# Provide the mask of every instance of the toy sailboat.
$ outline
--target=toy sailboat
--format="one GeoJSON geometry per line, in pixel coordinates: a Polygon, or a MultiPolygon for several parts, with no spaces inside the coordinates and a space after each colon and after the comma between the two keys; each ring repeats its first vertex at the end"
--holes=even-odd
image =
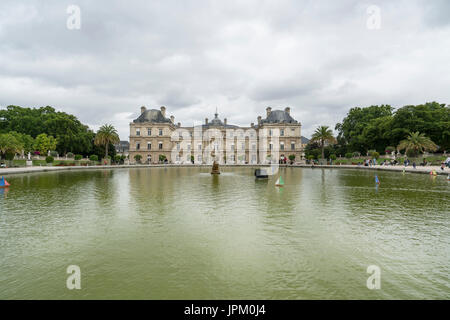
{"type": "Polygon", "coordinates": [[[10,186],[10,184],[6,181],[4,177],[2,176],[0,180],[0,188],[5,188],[10,186]]]}
{"type": "Polygon", "coordinates": [[[275,186],[281,187],[284,186],[284,182],[281,176],[277,179],[277,180],[275,184],[275,186]]]}
{"type": "Polygon", "coordinates": [[[375,183],[379,185],[380,183],[379,179],[377,175],[375,175],[375,183]]]}

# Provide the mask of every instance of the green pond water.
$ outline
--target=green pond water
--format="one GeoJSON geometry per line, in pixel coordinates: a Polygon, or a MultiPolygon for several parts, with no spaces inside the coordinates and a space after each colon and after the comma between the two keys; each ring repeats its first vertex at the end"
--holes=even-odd
{"type": "Polygon", "coordinates": [[[428,175],[334,169],[284,168],[279,170],[286,184],[282,189],[274,186],[277,176],[265,181],[255,181],[252,168],[222,168],[221,176],[211,176],[208,168],[151,168],[71,171],[7,176],[11,188],[0,191],[0,299],[433,299],[450,299],[450,185],[445,176],[432,177],[428,175]],[[81,290],[69,290],[66,286],[68,265],[78,265],[81,270],[81,290]],[[370,264],[381,268],[381,289],[369,290],[366,284],[370,264]],[[376,173],[382,183],[376,188],[374,181],[376,173]]]}

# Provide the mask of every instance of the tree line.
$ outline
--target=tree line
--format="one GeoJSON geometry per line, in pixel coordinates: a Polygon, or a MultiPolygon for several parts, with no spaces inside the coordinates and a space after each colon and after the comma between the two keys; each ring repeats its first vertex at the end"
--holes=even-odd
{"type": "Polygon", "coordinates": [[[4,109],[0,110],[0,155],[4,158],[11,158],[16,154],[27,153],[47,155],[47,151],[56,151],[59,155],[76,154],[87,157],[91,155],[96,155],[100,158],[107,156],[113,157],[115,154],[115,149],[113,144],[119,142],[119,138],[116,129],[110,125],[104,125],[96,133],[87,126],[83,124],[73,115],[68,114],[64,112],[56,111],[53,107],[49,106],[37,108],[25,108],[18,106],[11,105],[4,109]]]}
{"type": "Polygon", "coordinates": [[[431,102],[419,105],[408,105],[395,110],[392,106],[387,105],[351,108],[342,121],[336,124],[337,137],[333,136],[332,131],[328,128],[319,127],[313,135],[310,143],[306,148],[305,152],[306,156],[317,158],[321,156],[328,158],[332,155],[342,156],[351,154],[355,155],[360,154],[364,155],[371,153],[383,154],[397,150],[405,153],[410,156],[416,156],[424,151],[441,152],[450,150],[450,107],[436,102],[431,102]]]}

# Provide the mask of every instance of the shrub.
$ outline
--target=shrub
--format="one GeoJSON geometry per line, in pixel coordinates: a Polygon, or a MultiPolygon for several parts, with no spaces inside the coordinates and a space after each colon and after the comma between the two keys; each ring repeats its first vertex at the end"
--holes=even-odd
{"type": "Polygon", "coordinates": [[[370,156],[373,158],[378,159],[380,155],[378,152],[374,151],[370,153],[370,156]]]}
{"type": "Polygon", "coordinates": [[[308,160],[313,160],[315,158],[314,155],[310,155],[308,156],[307,157],[308,160]]]}
{"type": "Polygon", "coordinates": [[[50,151],[50,156],[55,157],[59,156],[57,155],[59,154],[55,151],[50,151]]]}
{"type": "Polygon", "coordinates": [[[288,157],[290,161],[294,161],[295,159],[295,155],[293,154],[289,155],[288,157]]]}
{"type": "Polygon", "coordinates": [[[361,153],[357,151],[356,151],[352,153],[352,156],[355,157],[360,157],[361,155],[361,153]]]}
{"type": "Polygon", "coordinates": [[[122,161],[122,156],[120,155],[116,155],[114,156],[114,160],[116,163],[120,163],[121,159],[122,161]]]}
{"type": "Polygon", "coordinates": [[[47,156],[45,160],[47,164],[48,163],[53,163],[54,159],[52,156],[47,156]]]}
{"type": "Polygon", "coordinates": [[[336,160],[336,155],[335,154],[331,154],[330,157],[331,160],[336,160]]]}
{"type": "Polygon", "coordinates": [[[69,152],[66,154],[67,158],[74,158],[74,154],[71,152],[69,152]]]}
{"type": "Polygon", "coordinates": [[[74,160],[81,160],[82,159],[82,155],[75,155],[74,158],[74,160]]]}
{"type": "Polygon", "coordinates": [[[345,156],[347,159],[351,159],[353,157],[353,153],[348,152],[348,153],[345,154],[345,156]]]}
{"type": "Polygon", "coordinates": [[[166,156],[161,154],[160,156],[159,154],[159,161],[162,162],[166,160],[166,156]]]}
{"type": "Polygon", "coordinates": [[[92,155],[89,157],[90,161],[98,161],[98,156],[94,154],[95,155],[92,155]]]}
{"type": "Polygon", "coordinates": [[[385,152],[390,154],[391,153],[396,150],[396,148],[392,146],[389,146],[385,148],[385,152]]]}
{"type": "Polygon", "coordinates": [[[134,156],[134,158],[136,162],[140,162],[142,158],[143,157],[139,154],[138,154],[134,156]]]}

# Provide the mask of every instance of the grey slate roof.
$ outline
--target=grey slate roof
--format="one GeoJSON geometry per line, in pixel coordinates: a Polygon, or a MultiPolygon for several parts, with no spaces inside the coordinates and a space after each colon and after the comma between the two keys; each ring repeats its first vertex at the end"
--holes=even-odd
{"type": "Polygon", "coordinates": [[[203,128],[216,127],[218,126],[228,128],[238,128],[238,126],[232,125],[228,125],[230,124],[225,125],[218,117],[218,113],[216,111],[215,115],[214,119],[213,119],[207,124],[203,124],[203,128]]]}
{"type": "Polygon", "coordinates": [[[290,114],[282,110],[275,110],[271,111],[268,117],[264,119],[261,120],[261,123],[298,123],[298,121],[297,121],[290,116],[290,114]]]}
{"type": "Polygon", "coordinates": [[[308,144],[310,141],[310,139],[305,138],[307,137],[301,136],[301,143],[304,144],[308,144]]]}
{"type": "Polygon", "coordinates": [[[171,123],[171,120],[163,116],[160,110],[154,109],[151,109],[144,111],[138,118],[133,121],[135,123],[151,122],[156,123],[171,123]]]}

